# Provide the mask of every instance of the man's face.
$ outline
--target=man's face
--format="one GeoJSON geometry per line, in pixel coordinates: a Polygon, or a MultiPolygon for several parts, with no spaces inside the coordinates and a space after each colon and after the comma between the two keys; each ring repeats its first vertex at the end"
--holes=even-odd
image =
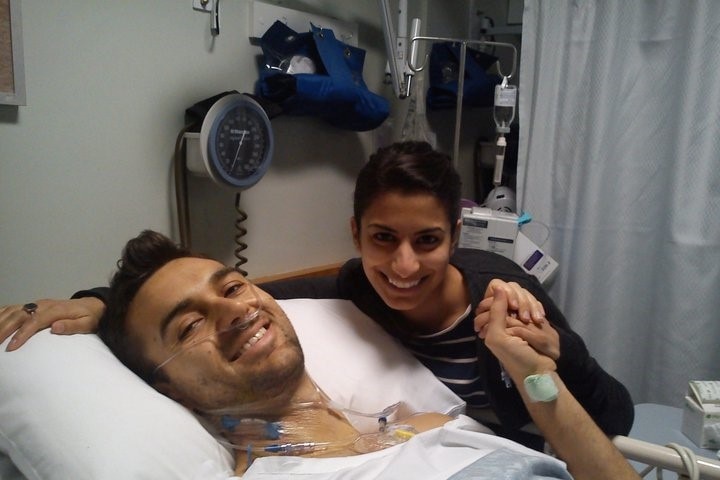
{"type": "Polygon", "coordinates": [[[189,408],[203,410],[233,407],[270,399],[295,385],[304,370],[304,358],[298,339],[286,315],[272,297],[248,283],[240,273],[213,260],[194,258],[180,258],[167,263],[145,282],[130,305],[127,320],[129,335],[141,345],[146,357],[157,366],[179,351],[183,351],[160,368],[169,381],[156,381],[156,388],[189,408]],[[260,313],[247,328],[227,330],[259,307],[260,313]]]}

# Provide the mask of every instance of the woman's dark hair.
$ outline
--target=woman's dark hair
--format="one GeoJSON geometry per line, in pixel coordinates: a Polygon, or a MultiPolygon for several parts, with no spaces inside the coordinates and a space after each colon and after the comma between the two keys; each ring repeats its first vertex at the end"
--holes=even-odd
{"type": "Polygon", "coordinates": [[[155,231],[145,230],[136,237],[127,242],[123,250],[121,258],[117,263],[118,269],[111,279],[109,295],[106,302],[106,309],[99,322],[98,335],[120,361],[149,384],[154,383],[153,372],[155,365],[147,359],[137,340],[128,334],[126,319],[130,304],[144,283],[157,271],[172,260],[187,257],[203,257],[179,246],[167,237],[155,231]]]}
{"type": "Polygon", "coordinates": [[[443,205],[450,224],[451,234],[454,234],[460,210],[461,184],[460,176],[454,168],[448,155],[435,151],[429,143],[416,141],[408,141],[393,144],[387,147],[381,148],[371,156],[368,162],[361,170],[357,178],[354,195],[354,216],[359,228],[363,214],[377,197],[388,192],[399,192],[403,194],[427,193],[436,197],[443,205]]]}

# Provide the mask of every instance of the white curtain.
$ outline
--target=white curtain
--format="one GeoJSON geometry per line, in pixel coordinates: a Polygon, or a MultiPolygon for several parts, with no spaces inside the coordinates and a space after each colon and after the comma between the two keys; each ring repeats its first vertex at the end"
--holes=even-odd
{"type": "Polygon", "coordinates": [[[548,289],[601,364],[628,387],[636,403],[652,402],[681,407],[688,380],[720,380],[720,1],[602,0],[526,0],[524,11],[519,96],[520,137],[518,171],[518,200],[521,209],[532,214],[535,229],[546,224],[549,234],[542,248],[560,263],[559,271],[548,289]]]}

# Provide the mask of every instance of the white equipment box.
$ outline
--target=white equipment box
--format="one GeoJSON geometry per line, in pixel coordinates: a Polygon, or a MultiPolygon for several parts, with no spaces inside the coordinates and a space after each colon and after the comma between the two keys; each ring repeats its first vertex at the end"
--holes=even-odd
{"type": "Polygon", "coordinates": [[[463,208],[461,213],[462,223],[459,241],[459,248],[472,248],[495,252],[513,260],[515,242],[518,232],[518,216],[512,213],[495,211],[485,207],[473,207],[471,208],[463,208]]]}
{"type": "Polygon", "coordinates": [[[494,210],[484,207],[475,207],[471,208],[463,208],[461,214],[461,228],[458,247],[478,249],[494,252],[512,260],[526,272],[536,277],[542,284],[549,280],[558,267],[558,263],[538,247],[525,235],[519,231],[519,218],[516,214],[494,210]]]}

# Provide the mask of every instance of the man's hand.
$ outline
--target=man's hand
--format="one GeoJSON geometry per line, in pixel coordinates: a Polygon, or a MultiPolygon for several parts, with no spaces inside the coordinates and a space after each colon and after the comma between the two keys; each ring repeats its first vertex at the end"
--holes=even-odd
{"type": "Polygon", "coordinates": [[[38,306],[35,312],[31,314],[24,311],[22,305],[12,305],[0,307],[0,343],[3,343],[10,335],[14,335],[6,347],[7,352],[15,350],[24,344],[33,335],[44,328],[50,328],[53,333],[62,334],[90,333],[96,331],[105,306],[101,300],[93,297],[65,300],[44,299],[34,302],[38,306]]]}
{"type": "Polygon", "coordinates": [[[495,293],[488,315],[488,320],[484,327],[479,334],[491,351],[498,359],[516,383],[521,382],[529,375],[556,371],[556,365],[554,360],[548,356],[540,353],[533,348],[527,340],[515,334],[516,329],[525,327],[515,327],[511,325],[517,322],[508,312],[508,303],[507,294],[501,289],[495,293]]]}
{"type": "Polygon", "coordinates": [[[508,312],[511,318],[508,322],[509,331],[514,335],[526,341],[537,351],[548,356],[554,360],[558,360],[560,356],[560,343],[558,333],[545,317],[544,309],[541,303],[528,291],[515,282],[507,282],[497,279],[493,279],[486,290],[485,296],[476,309],[475,326],[475,331],[482,335],[489,319],[489,311],[497,292],[505,292],[508,304],[508,312]]]}

